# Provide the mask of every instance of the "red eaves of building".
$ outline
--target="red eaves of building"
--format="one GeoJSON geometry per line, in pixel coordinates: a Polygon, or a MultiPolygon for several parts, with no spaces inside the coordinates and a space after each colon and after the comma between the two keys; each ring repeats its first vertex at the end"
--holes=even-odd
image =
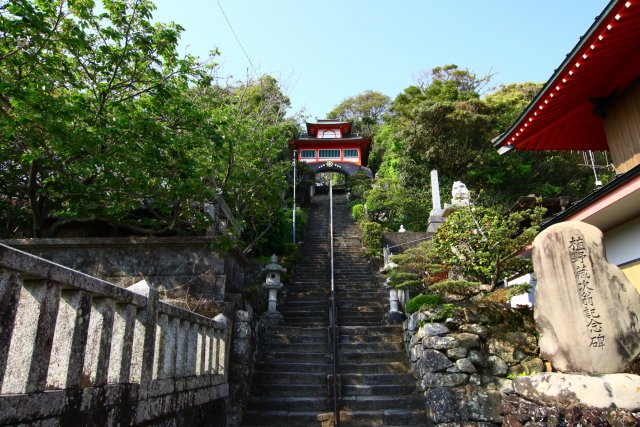
{"type": "Polygon", "coordinates": [[[603,118],[594,109],[608,97],[624,90],[640,76],[640,0],[620,1],[613,0],[605,9],[530,104],[510,127],[493,141],[495,147],[502,153],[512,149],[529,151],[598,150],[607,150],[608,146],[603,127],[603,118]]]}

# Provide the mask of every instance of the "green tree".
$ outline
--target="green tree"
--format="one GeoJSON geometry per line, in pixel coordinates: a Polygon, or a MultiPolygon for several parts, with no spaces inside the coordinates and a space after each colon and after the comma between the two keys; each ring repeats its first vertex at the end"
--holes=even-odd
{"type": "Polygon", "coordinates": [[[202,233],[212,220],[204,212],[204,205],[223,195],[243,227],[239,244],[249,251],[276,219],[288,186],[284,175],[288,167],[287,142],[296,125],[283,117],[289,102],[271,76],[222,88],[212,83],[215,63],[177,54],[177,45],[182,28],[174,24],[151,23],[154,4],[146,0],[104,0],[100,10],[89,0],[18,0],[0,5],[0,125],[0,184],[4,190],[0,200],[3,236],[55,234],[57,229],[69,221],[105,221],[127,233],[142,234],[202,233]]]}
{"type": "Polygon", "coordinates": [[[427,225],[429,212],[431,208],[429,198],[421,191],[401,185],[398,181],[394,180],[383,179],[377,181],[371,190],[366,193],[366,206],[368,218],[381,224],[385,230],[397,231],[402,224],[410,231],[421,231],[425,229],[427,225]]]}
{"type": "Polygon", "coordinates": [[[286,175],[291,166],[288,150],[288,142],[297,132],[296,121],[283,117],[290,100],[281,92],[274,77],[266,75],[256,80],[240,83],[224,88],[213,86],[205,87],[199,90],[198,101],[201,109],[209,112],[211,121],[219,123],[222,144],[215,152],[220,161],[214,162],[216,189],[228,203],[235,217],[241,221],[243,228],[241,239],[246,251],[250,251],[280,219],[281,210],[288,186],[286,175]]]}
{"type": "Polygon", "coordinates": [[[369,136],[374,134],[377,127],[381,122],[390,105],[390,98],[382,93],[369,90],[352,97],[346,98],[331,111],[326,116],[331,119],[336,119],[353,122],[353,130],[354,132],[369,136]]]}
{"type": "Polygon", "coordinates": [[[505,215],[494,209],[477,206],[459,208],[448,217],[446,222],[439,228],[433,242],[435,249],[443,263],[466,280],[480,282],[493,287],[503,278],[530,271],[531,267],[530,262],[514,255],[528,246],[536,235],[545,210],[539,206],[533,210],[515,212],[505,215]]]}
{"type": "Polygon", "coordinates": [[[2,144],[1,183],[7,191],[2,211],[6,217],[29,213],[6,222],[25,225],[30,223],[31,235],[41,236],[48,219],[103,219],[138,232],[162,233],[181,228],[203,228],[206,218],[194,214],[193,207],[207,198],[207,191],[194,193],[194,187],[205,187],[201,167],[195,165],[202,143],[210,149],[217,145],[217,132],[182,94],[187,86],[208,81],[202,65],[193,57],[179,57],[176,50],[181,26],[150,23],[153,3],[145,0],[127,1],[120,0],[104,1],[103,12],[97,13],[91,1],[32,1],[20,0],[5,6],[0,20],[3,42],[0,53],[0,98],[4,100],[0,120],[2,144]],[[131,211],[146,206],[155,218],[151,226],[147,218],[133,217],[124,220],[131,211]],[[26,206],[20,213],[10,207],[16,205],[26,206]],[[185,138],[188,128],[199,130],[185,138]],[[152,205],[163,206],[158,211],[152,205]]]}

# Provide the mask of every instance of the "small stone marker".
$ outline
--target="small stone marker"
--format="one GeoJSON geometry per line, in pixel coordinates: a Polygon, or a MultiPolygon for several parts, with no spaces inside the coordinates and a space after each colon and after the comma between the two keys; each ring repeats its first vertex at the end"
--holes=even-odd
{"type": "Polygon", "coordinates": [[[555,368],[563,372],[600,374],[622,372],[640,353],[640,295],[619,268],[606,260],[602,232],[594,226],[578,221],[568,221],[550,227],[539,234],[533,242],[533,263],[538,282],[536,287],[534,316],[541,336],[539,343],[542,356],[549,359],[555,368]]]}

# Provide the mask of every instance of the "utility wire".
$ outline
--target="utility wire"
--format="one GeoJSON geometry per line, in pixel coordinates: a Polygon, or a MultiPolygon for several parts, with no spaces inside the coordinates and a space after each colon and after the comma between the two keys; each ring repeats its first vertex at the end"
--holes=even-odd
{"type": "Polygon", "coordinates": [[[248,61],[256,77],[259,77],[258,73],[251,60],[240,40],[235,31],[228,18],[221,5],[219,0],[216,0],[217,3],[231,31],[248,61]]]}

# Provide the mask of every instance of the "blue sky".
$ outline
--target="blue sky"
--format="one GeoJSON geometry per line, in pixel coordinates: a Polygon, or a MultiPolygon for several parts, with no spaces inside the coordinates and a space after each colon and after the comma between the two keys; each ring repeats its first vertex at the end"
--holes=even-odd
{"type": "Polygon", "coordinates": [[[257,74],[270,74],[277,78],[292,104],[290,115],[302,110],[309,119],[321,118],[344,99],[367,90],[379,91],[393,98],[415,82],[420,74],[437,66],[453,63],[481,75],[491,72],[496,74],[492,81],[494,85],[530,81],[545,82],[608,3],[604,0],[386,0],[342,0],[218,0],[252,63],[253,68],[235,38],[216,0],[154,0],[157,8],[153,19],[163,22],[173,21],[185,27],[181,40],[181,50],[203,57],[216,47],[221,51],[219,75],[236,80],[244,80],[257,74]]]}

